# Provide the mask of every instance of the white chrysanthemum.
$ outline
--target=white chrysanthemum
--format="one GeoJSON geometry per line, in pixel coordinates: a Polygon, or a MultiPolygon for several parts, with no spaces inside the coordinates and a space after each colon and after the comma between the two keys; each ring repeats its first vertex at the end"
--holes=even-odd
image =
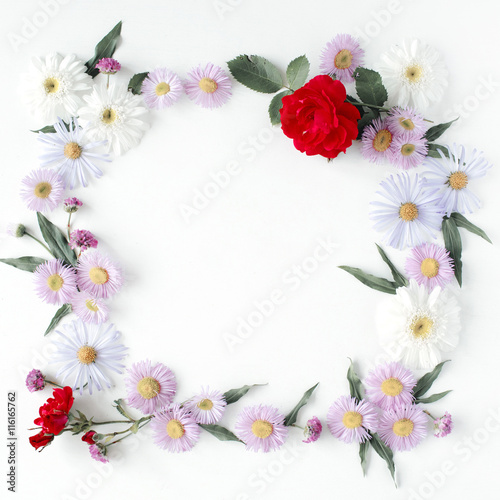
{"type": "Polygon", "coordinates": [[[138,145],[144,132],[149,126],[141,119],[148,110],[141,106],[142,100],[140,96],[136,96],[127,90],[125,86],[110,84],[109,89],[104,85],[94,86],[92,93],[84,98],[88,105],[79,109],[78,113],[81,120],[85,122],[85,130],[90,138],[97,141],[107,140],[109,146],[115,154],[119,155],[138,145]]]}
{"type": "Polygon", "coordinates": [[[79,107],[83,104],[82,97],[85,93],[89,92],[91,87],[91,78],[86,72],[86,68],[83,62],[77,59],[73,53],[64,57],[56,53],[48,54],[44,59],[33,58],[29,72],[25,75],[21,89],[23,98],[34,114],[38,115],[43,120],[51,124],[55,122],[58,117],[68,121],[70,117],[76,116],[79,107]]]}
{"type": "Polygon", "coordinates": [[[411,106],[421,111],[428,107],[430,103],[438,102],[444,94],[444,89],[447,85],[447,71],[441,56],[434,48],[423,43],[418,40],[403,43],[401,46],[396,45],[381,56],[382,61],[379,70],[388,92],[388,105],[411,106]]]}
{"type": "Polygon", "coordinates": [[[460,308],[455,297],[448,290],[442,291],[438,286],[430,293],[424,285],[419,286],[415,280],[411,280],[409,287],[398,287],[396,295],[391,304],[380,316],[379,327],[382,341],[396,361],[400,361],[408,367],[418,369],[430,369],[442,361],[441,353],[452,351],[457,345],[459,341],[460,321],[460,308]]]}

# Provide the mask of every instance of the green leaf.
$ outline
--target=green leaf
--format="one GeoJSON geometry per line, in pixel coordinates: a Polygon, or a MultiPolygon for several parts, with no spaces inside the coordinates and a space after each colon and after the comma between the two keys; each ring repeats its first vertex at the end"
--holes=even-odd
{"type": "Polygon", "coordinates": [[[4,263],[22,270],[30,272],[34,272],[37,267],[47,261],[45,259],[36,257],[28,256],[24,257],[16,258],[12,259],[8,258],[4,259],[0,259],[0,262],[4,263]]]}
{"type": "Polygon", "coordinates": [[[50,323],[44,334],[45,337],[48,334],[56,327],[63,317],[71,313],[72,311],[72,306],[69,304],[63,304],[57,311],[50,323]]]}
{"type": "MultiPolygon", "coordinates": [[[[32,132],[37,133],[56,133],[56,131],[53,125],[48,125],[38,130],[32,130],[32,132]]],[[[69,131],[70,127],[68,122],[67,124],[64,120],[63,123],[68,131],[69,131]]]]}
{"type": "Polygon", "coordinates": [[[266,384],[255,384],[251,385],[246,385],[242,387],[237,389],[233,389],[226,392],[223,395],[228,405],[236,402],[248,392],[252,387],[268,385],[266,384]]]}
{"type": "Polygon", "coordinates": [[[306,56],[304,55],[298,57],[290,62],[287,68],[286,72],[286,76],[288,81],[288,85],[292,90],[296,90],[303,86],[306,81],[308,74],[309,74],[310,64],[306,56]]]}
{"type": "Polygon", "coordinates": [[[438,393],[433,395],[426,398],[420,398],[415,400],[415,403],[418,403],[427,404],[435,402],[443,398],[452,391],[448,390],[441,393],[438,393]]]}
{"type": "Polygon", "coordinates": [[[270,62],[266,59],[262,57],[254,55],[250,56],[246,55],[241,55],[227,63],[230,71],[233,76],[237,81],[253,90],[263,93],[274,93],[279,91],[283,86],[283,79],[278,69],[270,62]]]}
{"type": "Polygon", "coordinates": [[[116,399],[118,400],[114,400],[114,402],[116,406],[114,406],[116,409],[120,414],[128,419],[130,418],[129,416],[122,407],[123,402],[124,403],[123,399],[116,399]]]}
{"type": "Polygon", "coordinates": [[[427,156],[433,158],[442,159],[442,157],[439,153],[440,150],[443,153],[446,158],[449,158],[449,154],[448,149],[444,146],[437,144],[433,143],[429,143],[428,145],[428,149],[427,156]]]}
{"type": "Polygon", "coordinates": [[[362,383],[354,369],[354,366],[352,360],[351,361],[347,374],[347,379],[349,383],[349,387],[351,396],[361,401],[363,398],[363,394],[364,392],[362,383]]]}
{"type": "Polygon", "coordinates": [[[377,244],[376,245],[378,250],[381,256],[384,261],[389,267],[396,284],[400,287],[404,287],[408,286],[409,282],[403,274],[399,272],[382,248],[377,244]]]}
{"type": "Polygon", "coordinates": [[[122,23],[121,21],[96,45],[94,56],[85,63],[87,69],[86,73],[90,75],[93,78],[99,74],[99,70],[94,67],[102,58],[111,58],[114,54],[121,31],[122,23]]]}
{"type": "Polygon", "coordinates": [[[361,117],[357,124],[358,128],[358,134],[357,139],[361,139],[363,132],[365,127],[370,124],[373,120],[379,116],[379,111],[369,108],[361,108],[361,113],[361,117]]]}
{"type": "Polygon", "coordinates": [[[145,416],[147,417],[143,417],[136,421],[134,423],[130,428],[129,431],[135,434],[136,434],[140,428],[140,424],[151,419],[150,418],[149,416],[145,416]]]}
{"type": "Polygon", "coordinates": [[[142,73],[138,73],[132,76],[128,84],[128,90],[132,92],[133,94],[137,95],[141,94],[141,90],[142,84],[144,80],[148,75],[148,72],[144,72],[142,73]]]}
{"type": "Polygon", "coordinates": [[[366,474],[366,456],[369,445],[368,441],[367,441],[360,443],[359,452],[360,461],[364,477],[366,474]]]}
{"type": "Polygon", "coordinates": [[[454,262],[454,270],[455,276],[460,286],[462,286],[462,260],[461,262],[462,244],[461,238],[454,218],[443,217],[442,229],[445,246],[454,262]]]}
{"type": "Polygon", "coordinates": [[[316,383],[315,385],[306,391],[299,402],[286,416],[284,422],[285,426],[289,426],[295,423],[297,419],[298,413],[301,408],[306,405],[312,394],[318,385],[320,383],[316,383]]]}
{"type": "Polygon", "coordinates": [[[430,388],[439,375],[441,371],[444,364],[450,360],[446,360],[438,364],[432,371],[427,373],[420,378],[417,383],[413,390],[413,394],[416,399],[420,399],[430,388]]]}
{"type": "Polygon", "coordinates": [[[292,94],[293,92],[289,90],[286,90],[282,92],[275,95],[271,101],[268,111],[272,125],[280,125],[281,121],[280,109],[282,108],[282,99],[284,96],[292,94]]]}
{"type": "Polygon", "coordinates": [[[55,257],[64,260],[66,264],[75,267],[77,264],[77,260],[74,252],[70,247],[66,238],[61,230],[47,219],[44,215],[39,212],[37,212],[38,223],[43,237],[55,257]]]}
{"type": "Polygon", "coordinates": [[[244,443],[240,439],[236,437],[233,433],[224,427],[219,425],[213,424],[199,424],[199,426],[214,436],[218,439],[222,441],[234,441],[244,443]]]}
{"type": "Polygon", "coordinates": [[[386,293],[392,294],[396,294],[396,290],[398,287],[395,283],[388,280],[384,278],[380,278],[364,272],[361,269],[348,266],[339,266],[339,268],[344,270],[352,275],[364,284],[369,287],[376,290],[386,293]]]}
{"type": "Polygon", "coordinates": [[[372,434],[372,439],[369,441],[373,448],[379,456],[385,460],[388,468],[390,472],[395,485],[397,487],[395,476],[395,466],[393,457],[393,453],[390,448],[385,445],[377,434],[372,434]]]}
{"type": "Polygon", "coordinates": [[[380,74],[375,71],[360,67],[354,71],[356,91],[360,100],[364,103],[379,106],[383,106],[387,100],[388,97],[387,92],[382,82],[380,74]]]}
{"type": "Polygon", "coordinates": [[[492,243],[490,239],[483,230],[473,224],[465,218],[462,214],[456,212],[452,212],[450,218],[453,219],[457,227],[461,227],[468,230],[468,231],[481,237],[487,241],[487,242],[492,243]]]}
{"type": "Polygon", "coordinates": [[[437,139],[450,127],[452,123],[458,120],[458,116],[457,118],[449,122],[441,124],[439,124],[428,129],[424,136],[425,139],[429,142],[435,141],[437,139]]]}

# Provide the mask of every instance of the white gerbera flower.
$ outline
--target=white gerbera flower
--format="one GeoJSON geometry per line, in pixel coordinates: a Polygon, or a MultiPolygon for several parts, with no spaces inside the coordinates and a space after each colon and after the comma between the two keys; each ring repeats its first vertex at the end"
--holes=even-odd
{"type": "Polygon", "coordinates": [[[399,287],[392,303],[381,316],[379,325],[381,340],[396,361],[400,361],[409,368],[420,369],[431,369],[442,360],[441,352],[448,352],[453,350],[459,342],[460,320],[460,308],[455,297],[448,290],[443,291],[438,287],[429,293],[424,285],[419,286],[415,280],[411,280],[409,287],[399,287]]]}
{"type": "Polygon", "coordinates": [[[388,102],[390,106],[412,106],[421,111],[428,107],[430,103],[438,102],[444,94],[444,89],[447,85],[447,71],[439,53],[434,48],[423,43],[418,40],[404,43],[400,46],[396,45],[381,56],[382,61],[379,70],[389,95],[388,102]]]}
{"type": "Polygon", "coordinates": [[[33,58],[29,73],[25,75],[22,87],[22,96],[34,114],[38,115],[41,119],[51,124],[55,122],[58,117],[68,121],[71,116],[75,116],[79,107],[83,104],[82,95],[91,89],[91,78],[86,72],[86,68],[83,62],[77,59],[73,53],[64,57],[56,53],[46,55],[45,59],[33,58]]]}
{"type": "Polygon", "coordinates": [[[142,117],[148,110],[141,106],[142,100],[140,96],[136,96],[129,92],[125,86],[110,84],[109,89],[104,85],[94,86],[92,94],[84,97],[87,105],[78,110],[79,117],[86,122],[85,131],[92,140],[107,140],[109,148],[113,148],[114,154],[119,155],[138,145],[144,132],[148,127],[147,123],[143,121],[142,117]]]}

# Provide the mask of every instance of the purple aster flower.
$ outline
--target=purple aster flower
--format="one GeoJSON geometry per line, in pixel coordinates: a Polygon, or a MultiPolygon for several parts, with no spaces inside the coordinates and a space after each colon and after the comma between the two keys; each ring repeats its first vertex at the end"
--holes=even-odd
{"type": "Polygon", "coordinates": [[[176,380],[172,371],[167,367],[160,363],[152,365],[150,360],[145,360],[134,364],[127,371],[125,382],[127,390],[127,398],[129,405],[139,410],[145,414],[153,413],[156,410],[166,407],[172,402],[176,392],[176,380]]]}
{"type": "Polygon", "coordinates": [[[321,61],[320,68],[321,73],[334,76],[343,83],[354,82],[353,74],[355,69],[363,65],[364,59],[364,52],[361,48],[357,40],[348,34],[338,34],[333,40],[327,43],[320,57],[321,61]]]}
{"type": "Polygon", "coordinates": [[[411,405],[413,402],[412,390],[416,384],[416,379],[412,372],[396,362],[393,362],[380,365],[370,372],[364,382],[366,389],[366,397],[374,404],[384,410],[407,404],[411,405]]]}
{"type": "Polygon", "coordinates": [[[104,300],[95,298],[86,292],[76,292],[73,296],[71,301],[72,311],[85,323],[101,324],[106,322],[108,318],[108,307],[104,300]]]}
{"type": "Polygon", "coordinates": [[[82,252],[90,248],[96,248],[98,244],[98,241],[90,231],[86,230],[75,230],[71,232],[69,244],[72,249],[80,248],[81,252],[82,252]]]}
{"type": "Polygon", "coordinates": [[[104,453],[105,449],[105,447],[94,444],[93,444],[89,446],[89,451],[91,455],[92,458],[97,461],[104,463],[108,463],[109,461],[106,457],[104,453]]]}
{"type": "Polygon", "coordinates": [[[200,432],[200,428],[191,413],[186,409],[181,407],[177,404],[173,404],[169,408],[165,408],[154,414],[154,418],[150,421],[153,434],[153,439],[156,445],[171,452],[179,453],[191,450],[198,441],[200,432]]]}
{"type": "Polygon", "coordinates": [[[112,58],[101,58],[95,66],[95,68],[99,70],[100,73],[107,74],[114,74],[121,69],[121,64],[116,60],[112,58]]]}
{"type": "Polygon", "coordinates": [[[181,80],[177,75],[166,68],[158,68],[148,74],[142,84],[141,93],[148,108],[160,110],[171,106],[179,99],[183,92],[183,86],[181,80]]]}
{"type": "Polygon", "coordinates": [[[274,407],[262,405],[244,408],[239,415],[235,426],[236,434],[246,445],[247,450],[268,452],[280,448],[284,443],[288,434],[288,429],[284,424],[284,416],[274,407]]]}
{"type": "Polygon", "coordinates": [[[314,442],[318,440],[321,434],[322,430],[322,425],[319,419],[314,416],[313,418],[308,420],[305,427],[304,432],[305,440],[302,441],[305,443],[309,443],[314,442]]]}
{"type": "Polygon", "coordinates": [[[45,385],[45,379],[41,371],[37,369],[32,369],[28,374],[26,380],[26,386],[30,392],[35,392],[44,389],[45,385]]]}
{"type": "Polygon", "coordinates": [[[453,424],[451,415],[447,411],[443,416],[439,418],[434,420],[434,435],[437,437],[444,437],[451,433],[453,428],[453,424]]]}
{"type": "Polygon", "coordinates": [[[64,193],[64,184],[63,180],[56,172],[43,169],[38,170],[34,170],[27,175],[22,181],[21,197],[25,202],[30,210],[41,212],[45,212],[53,210],[57,207],[62,200],[64,193]]]}
{"type": "Polygon", "coordinates": [[[420,285],[425,285],[430,292],[437,286],[443,288],[454,279],[453,260],[449,255],[449,251],[442,247],[435,244],[425,243],[412,249],[410,256],[406,259],[405,270],[409,278],[415,280],[420,285]]]}
{"type": "Polygon", "coordinates": [[[214,424],[218,422],[222,419],[225,410],[226,404],[223,394],[219,391],[201,388],[203,389],[199,394],[192,398],[184,404],[184,407],[190,411],[197,423],[204,424],[214,424]]]}
{"type": "Polygon", "coordinates": [[[387,201],[374,201],[370,203],[377,208],[371,210],[370,218],[375,221],[374,230],[385,232],[384,240],[392,247],[402,249],[420,244],[430,236],[436,238],[435,233],[440,231],[442,220],[444,213],[437,190],[432,190],[425,187],[424,181],[417,175],[411,176],[405,171],[395,176],[390,176],[380,183],[382,190],[376,192],[387,201]]]}
{"type": "Polygon", "coordinates": [[[35,291],[40,298],[47,303],[61,305],[70,302],[76,290],[76,278],[74,269],[63,264],[62,260],[57,259],[53,259],[40,264],[33,273],[35,285],[35,291]]]}
{"type": "Polygon", "coordinates": [[[78,286],[81,291],[87,291],[92,297],[99,298],[107,298],[115,294],[121,288],[123,280],[121,271],[118,266],[107,257],[95,250],[83,253],[79,260],[77,270],[77,282],[78,286]]]}
{"type": "Polygon", "coordinates": [[[413,405],[409,405],[387,410],[381,417],[378,433],[385,444],[393,450],[402,451],[407,451],[417,446],[425,437],[427,433],[427,417],[423,411],[417,406],[413,405]]]}
{"type": "Polygon", "coordinates": [[[222,106],[231,97],[231,82],[225,72],[221,68],[210,63],[208,63],[205,67],[199,66],[191,70],[185,83],[185,90],[189,98],[202,107],[207,108],[216,108],[222,106]]]}
{"type": "Polygon", "coordinates": [[[386,121],[380,118],[377,118],[364,128],[361,140],[362,144],[361,152],[363,156],[371,162],[380,163],[387,159],[390,159],[392,154],[390,149],[393,139],[393,135],[388,128],[386,121]]]}
{"type": "Polygon", "coordinates": [[[13,236],[11,237],[19,238],[23,237],[26,233],[26,228],[22,223],[12,224],[13,223],[9,224],[6,231],[8,235],[13,236]]]}
{"type": "Polygon", "coordinates": [[[414,108],[409,108],[394,107],[391,110],[387,118],[387,126],[394,136],[395,137],[410,132],[415,138],[421,138],[425,133],[427,128],[423,116],[418,113],[414,108]]]}
{"type": "Polygon", "coordinates": [[[64,200],[64,204],[63,206],[64,210],[68,213],[73,213],[77,211],[83,204],[78,198],[74,197],[71,197],[64,200]]]}
{"type": "Polygon", "coordinates": [[[333,403],[329,409],[327,415],[327,424],[330,431],[333,435],[342,441],[349,443],[354,442],[361,443],[372,438],[368,432],[376,432],[379,418],[375,406],[371,403],[365,400],[358,401],[354,398],[349,396],[342,396],[333,403]]]}
{"type": "Polygon", "coordinates": [[[412,132],[407,132],[394,138],[391,145],[389,158],[391,162],[399,168],[406,170],[419,166],[423,163],[427,155],[428,148],[426,139],[416,137],[412,132]]]}

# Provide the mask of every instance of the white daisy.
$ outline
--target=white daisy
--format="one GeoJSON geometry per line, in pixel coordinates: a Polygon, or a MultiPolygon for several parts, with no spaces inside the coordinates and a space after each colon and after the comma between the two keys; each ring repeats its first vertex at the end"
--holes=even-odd
{"type": "Polygon", "coordinates": [[[29,72],[24,77],[24,81],[21,90],[24,99],[33,112],[43,120],[51,124],[59,117],[67,121],[71,116],[75,116],[79,107],[83,104],[82,95],[89,92],[91,87],[91,78],[86,72],[86,67],[82,61],[78,60],[74,54],[68,55],[64,57],[56,53],[46,55],[45,59],[33,58],[29,72]]]}
{"type": "Polygon", "coordinates": [[[400,361],[408,367],[418,369],[431,369],[442,360],[441,352],[448,352],[453,350],[459,342],[460,320],[460,308],[455,297],[448,290],[442,291],[438,286],[430,293],[424,285],[419,286],[415,280],[411,280],[409,287],[401,287],[397,289],[396,297],[381,315],[379,325],[382,343],[386,345],[388,350],[396,361],[400,361]]]}
{"type": "Polygon", "coordinates": [[[141,106],[143,98],[134,95],[121,85],[110,84],[108,89],[106,85],[94,86],[92,93],[84,98],[88,105],[79,109],[78,114],[80,118],[86,122],[85,130],[92,140],[107,140],[110,147],[117,156],[138,145],[144,132],[148,127],[147,123],[143,121],[143,116],[148,110],[141,106]]]}
{"type": "Polygon", "coordinates": [[[444,89],[447,85],[447,71],[439,53],[434,48],[423,43],[418,40],[413,40],[409,42],[405,42],[400,46],[396,45],[381,56],[382,62],[378,68],[389,95],[388,106],[412,106],[421,111],[428,107],[430,103],[438,102],[444,94],[444,89]]]}
{"type": "Polygon", "coordinates": [[[54,342],[57,350],[52,361],[64,363],[56,374],[57,378],[61,377],[61,385],[71,375],[76,373],[72,389],[79,387],[82,395],[84,385],[87,384],[91,395],[94,384],[98,390],[102,390],[104,385],[111,388],[111,382],[108,376],[108,371],[113,371],[122,374],[124,365],[119,362],[125,357],[127,348],[117,342],[121,334],[116,331],[114,325],[94,325],[86,324],[80,319],[63,326],[64,332],[58,330],[59,340],[54,342]]]}

